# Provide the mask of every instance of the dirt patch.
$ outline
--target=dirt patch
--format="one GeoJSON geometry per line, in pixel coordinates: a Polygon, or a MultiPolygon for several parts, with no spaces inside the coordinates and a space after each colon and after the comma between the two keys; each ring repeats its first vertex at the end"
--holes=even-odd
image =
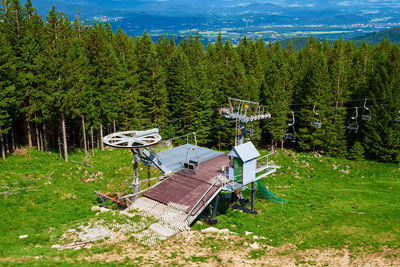
{"type": "Polygon", "coordinates": [[[13,151],[12,155],[16,155],[23,156],[27,154],[27,150],[24,148],[19,148],[21,149],[17,149],[13,151]]]}
{"type": "Polygon", "coordinates": [[[296,246],[289,244],[277,248],[269,246],[259,240],[251,240],[251,237],[243,237],[230,233],[219,233],[209,232],[205,233],[194,231],[184,231],[161,243],[151,247],[144,247],[125,236],[104,242],[104,246],[112,247],[110,251],[81,258],[92,262],[129,262],[134,264],[147,265],[161,264],[163,266],[176,264],[194,266],[222,266],[226,265],[239,266],[360,266],[400,266],[400,249],[385,249],[381,252],[377,253],[358,252],[353,254],[347,249],[338,250],[334,249],[319,250],[315,249],[303,250],[298,250],[296,246]],[[261,249],[252,249],[251,245],[257,242],[261,249]]]}

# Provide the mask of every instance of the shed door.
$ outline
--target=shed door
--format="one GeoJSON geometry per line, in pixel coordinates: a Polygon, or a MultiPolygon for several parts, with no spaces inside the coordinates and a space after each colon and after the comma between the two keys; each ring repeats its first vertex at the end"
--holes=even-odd
{"type": "Polygon", "coordinates": [[[242,179],[243,167],[243,162],[240,158],[236,158],[235,156],[234,161],[234,173],[235,177],[234,181],[240,183],[241,183],[243,178],[242,179]]]}

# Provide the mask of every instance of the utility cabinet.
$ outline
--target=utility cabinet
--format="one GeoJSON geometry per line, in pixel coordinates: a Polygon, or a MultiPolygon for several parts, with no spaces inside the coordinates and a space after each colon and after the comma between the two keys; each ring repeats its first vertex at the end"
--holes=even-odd
{"type": "Polygon", "coordinates": [[[228,172],[228,176],[232,181],[246,185],[256,180],[257,157],[261,156],[255,147],[252,142],[248,142],[241,145],[234,147],[228,154],[230,157],[230,165],[227,171],[228,172]]]}

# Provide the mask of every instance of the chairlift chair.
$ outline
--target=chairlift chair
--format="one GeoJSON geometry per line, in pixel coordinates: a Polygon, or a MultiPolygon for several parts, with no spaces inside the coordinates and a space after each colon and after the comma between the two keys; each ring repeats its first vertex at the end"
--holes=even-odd
{"type": "Polygon", "coordinates": [[[371,117],[371,112],[370,108],[366,107],[366,105],[367,99],[365,99],[363,108],[364,108],[362,116],[361,115],[362,120],[367,121],[371,121],[372,115],[371,117]]]}
{"type": "MultiPolygon", "coordinates": [[[[196,147],[197,147],[197,141],[196,134],[194,131],[193,133],[195,141],[195,146],[193,147],[188,148],[186,154],[186,159],[184,163],[184,168],[187,170],[196,172],[199,168],[199,158],[196,147]],[[196,159],[190,158],[190,152],[192,152],[193,151],[195,153],[194,158],[196,159]]],[[[187,136],[187,144],[188,142],[188,134],[187,136]]]]}
{"type": "Polygon", "coordinates": [[[254,129],[250,128],[246,128],[245,131],[245,136],[246,136],[250,137],[254,135],[254,129]]]}
{"type": "Polygon", "coordinates": [[[310,125],[315,128],[321,128],[322,126],[322,124],[320,114],[315,111],[315,109],[316,105],[314,103],[313,111],[314,115],[314,119],[310,122],[310,125]]]}
{"type": "Polygon", "coordinates": [[[289,132],[285,133],[284,138],[285,141],[295,142],[296,140],[296,135],[294,126],[295,122],[294,112],[292,110],[292,115],[293,119],[292,123],[288,123],[288,126],[292,128],[292,132],[289,132]]]}
{"type": "Polygon", "coordinates": [[[357,121],[358,115],[358,107],[355,107],[356,115],[351,117],[349,121],[349,123],[347,127],[348,130],[350,131],[354,131],[354,133],[357,133],[358,132],[359,126],[357,121]]]}

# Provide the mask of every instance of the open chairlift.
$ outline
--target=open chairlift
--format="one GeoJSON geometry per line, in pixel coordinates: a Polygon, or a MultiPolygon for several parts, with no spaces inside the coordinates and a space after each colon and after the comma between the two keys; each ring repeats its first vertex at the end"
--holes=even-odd
{"type": "Polygon", "coordinates": [[[293,120],[292,123],[288,123],[288,126],[292,128],[292,130],[291,132],[289,127],[289,130],[286,134],[285,132],[284,139],[285,141],[289,141],[294,142],[296,141],[296,134],[294,126],[295,122],[295,118],[293,110],[292,112],[292,116],[293,120]]]}
{"type": "MultiPolygon", "coordinates": [[[[186,170],[194,172],[198,170],[199,168],[199,157],[196,149],[197,145],[197,139],[196,134],[197,133],[193,132],[195,142],[195,146],[193,147],[188,148],[186,152],[186,159],[184,163],[184,166],[186,170]],[[194,153],[194,157],[192,156],[191,158],[191,152],[194,153]]],[[[187,137],[187,143],[188,141],[188,135],[187,137]]]]}
{"type": "Polygon", "coordinates": [[[361,117],[363,119],[361,120],[367,121],[371,121],[372,116],[371,115],[371,110],[367,107],[366,106],[367,99],[366,98],[363,106],[364,109],[361,117]]]}
{"type": "Polygon", "coordinates": [[[349,126],[348,124],[347,129],[349,129],[349,131],[354,131],[356,133],[358,132],[359,126],[357,121],[358,115],[358,107],[355,107],[355,112],[356,112],[355,116],[352,116],[349,120],[349,126]]]}
{"type": "Polygon", "coordinates": [[[313,111],[314,115],[314,119],[310,122],[310,125],[315,128],[321,128],[322,126],[321,118],[319,114],[315,110],[316,105],[314,103],[313,111]]]}

